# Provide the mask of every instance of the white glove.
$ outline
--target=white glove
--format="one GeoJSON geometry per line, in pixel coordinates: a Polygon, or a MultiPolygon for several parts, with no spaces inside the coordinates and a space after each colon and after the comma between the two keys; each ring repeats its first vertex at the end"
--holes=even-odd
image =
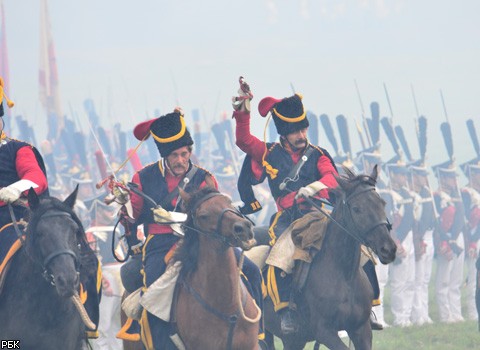
{"type": "Polygon", "coordinates": [[[298,191],[294,199],[298,199],[299,197],[303,197],[308,198],[313,196],[318,192],[323,189],[328,188],[326,185],[319,181],[315,181],[304,187],[301,187],[298,191]]]}
{"type": "Polygon", "coordinates": [[[250,112],[251,108],[250,107],[250,102],[253,97],[253,94],[251,93],[249,85],[244,81],[243,77],[240,77],[240,87],[238,91],[238,96],[234,97],[232,97],[232,105],[235,111],[245,111],[250,112]]]}
{"type": "Polygon", "coordinates": [[[168,211],[161,207],[156,207],[158,208],[152,208],[154,220],[157,223],[163,223],[173,221],[169,211],[168,211]]]}
{"type": "Polygon", "coordinates": [[[12,203],[18,200],[20,197],[22,193],[19,189],[11,185],[0,189],[0,201],[2,201],[6,203],[12,203]]]}

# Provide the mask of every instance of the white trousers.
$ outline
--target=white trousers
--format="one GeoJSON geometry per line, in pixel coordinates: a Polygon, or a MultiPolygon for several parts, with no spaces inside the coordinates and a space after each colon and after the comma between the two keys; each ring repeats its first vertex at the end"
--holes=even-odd
{"type": "Polygon", "coordinates": [[[377,257],[377,265],[375,265],[375,270],[376,270],[380,293],[379,298],[381,302],[380,305],[374,307],[373,310],[375,313],[378,322],[386,326],[386,323],[384,317],[384,308],[383,304],[384,296],[384,290],[389,278],[389,265],[385,265],[380,262],[377,257]]]}
{"type": "MultiPolygon", "coordinates": [[[[466,273],[465,297],[466,307],[466,315],[467,319],[472,320],[477,320],[478,317],[475,300],[476,286],[476,276],[477,272],[476,265],[476,258],[472,258],[467,256],[465,261],[466,273]]],[[[477,247],[478,245],[480,241],[477,241],[477,247]]],[[[478,255],[478,248],[477,253],[478,255]]]]}
{"type": "Polygon", "coordinates": [[[430,322],[429,311],[429,302],[428,289],[431,277],[432,269],[432,264],[434,252],[433,239],[433,230],[429,230],[424,235],[423,240],[426,246],[425,249],[425,253],[419,258],[421,259],[415,261],[415,274],[414,297],[411,318],[411,322],[418,325],[430,322]]]}
{"type": "MultiPolygon", "coordinates": [[[[453,260],[449,260],[443,255],[439,255],[438,259],[436,279],[436,296],[440,322],[445,322],[447,323],[463,321],[461,310],[461,287],[463,278],[464,258],[465,251],[461,251],[463,252],[458,256],[454,254],[453,260]]],[[[457,245],[464,250],[464,241],[463,234],[460,234],[456,241],[457,245]]]]}
{"type": "Polygon", "coordinates": [[[413,239],[412,231],[410,231],[402,243],[404,250],[405,248],[406,256],[399,262],[394,262],[390,267],[391,304],[391,309],[394,319],[393,325],[402,327],[410,325],[410,319],[413,305],[415,276],[415,261],[413,239]]]}

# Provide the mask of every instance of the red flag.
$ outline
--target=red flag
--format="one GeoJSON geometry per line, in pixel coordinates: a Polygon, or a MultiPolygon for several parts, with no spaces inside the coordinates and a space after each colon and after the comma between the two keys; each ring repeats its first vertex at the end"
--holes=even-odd
{"type": "MultiPolygon", "coordinates": [[[[3,89],[6,95],[9,96],[9,70],[8,59],[6,38],[5,19],[3,1],[0,1],[0,16],[1,20],[0,35],[0,76],[3,77],[4,83],[3,89]]],[[[6,117],[10,115],[10,112],[8,108],[4,109],[6,117]]],[[[4,99],[2,95],[0,98],[4,99]]]]}
{"type": "Polygon", "coordinates": [[[64,125],[63,115],[61,107],[59,89],[58,72],[56,62],[55,52],[48,10],[47,0],[42,0],[41,3],[40,26],[40,57],[39,80],[39,85],[40,100],[46,110],[48,116],[55,116],[57,120],[57,135],[64,125]]]}

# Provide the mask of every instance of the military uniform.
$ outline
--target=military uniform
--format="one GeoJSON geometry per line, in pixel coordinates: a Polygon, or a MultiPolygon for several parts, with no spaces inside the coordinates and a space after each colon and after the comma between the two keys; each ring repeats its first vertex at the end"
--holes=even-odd
{"type": "Polygon", "coordinates": [[[449,323],[463,321],[461,309],[461,287],[463,279],[464,257],[464,242],[463,231],[465,223],[464,210],[456,185],[456,180],[457,173],[450,161],[446,164],[442,164],[434,168],[439,180],[440,188],[434,195],[436,208],[438,208],[439,214],[439,223],[435,236],[435,243],[437,255],[437,269],[435,287],[440,322],[449,323]],[[453,181],[455,186],[446,186],[444,181],[453,181]]]}
{"type": "Polygon", "coordinates": [[[414,211],[415,223],[413,231],[413,236],[415,251],[415,285],[413,305],[411,319],[412,323],[416,325],[422,325],[426,323],[432,323],[429,313],[429,300],[428,289],[431,277],[434,251],[433,238],[433,232],[437,222],[437,216],[432,193],[427,180],[425,185],[419,183],[418,177],[427,178],[428,172],[422,164],[416,164],[409,167],[411,178],[412,188],[415,192],[414,199],[414,211]]]}
{"type": "Polygon", "coordinates": [[[413,197],[411,191],[406,187],[408,183],[394,180],[397,175],[405,176],[405,181],[408,171],[405,164],[396,163],[387,165],[390,181],[390,194],[393,207],[389,215],[393,220],[392,235],[397,244],[397,253],[396,258],[390,267],[391,305],[391,310],[394,318],[393,323],[394,326],[404,327],[412,325],[410,319],[413,305],[415,269],[415,260],[413,240],[413,228],[414,224],[413,213],[413,197]]]}
{"type": "Polygon", "coordinates": [[[466,284],[465,288],[466,312],[466,317],[471,320],[478,320],[478,315],[475,302],[476,283],[476,276],[477,272],[476,265],[476,261],[479,255],[480,227],[480,180],[480,162],[477,159],[464,165],[463,170],[469,181],[468,185],[461,190],[462,199],[464,205],[467,224],[465,231],[465,240],[467,245],[465,265],[466,269],[466,284]]]}
{"type": "MultiPolygon", "coordinates": [[[[264,116],[271,111],[277,131],[281,136],[280,142],[270,143],[264,143],[250,133],[250,112],[246,110],[236,110],[233,115],[236,120],[236,145],[249,156],[247,166],[259,184],[267,177],[270,190],[275,200],[278,212],[271,217],[269,232],[271,240],[270,245],[274,245],[277,239],[291,223],[313,209],[305,200],[297,195],[309,187],[308,194],[320,197],[328,198],[327,188],[333,188],[338,186],[334,176],[338,174],[332,159],[325,149],[309,144],[306,140],[306,130],[309,124],[302,102],[302,97],[298,94],[291,97],[280,99],[269,97],[262,99],[259,104],[259,113],[264,116]],[[297,148],[288,141],[287,136],[300,131],[305,130],[305,144],[297,148]],[[303,165],[298,167],[296,173],[291,173],[300,161],[303,165]]],[[[276,267],[270,265],[267,276],[267,291],[274,305],[275,311],[284,310],[289,304],[291,292],[292,275],[288,274],[276,267]]],[[[244,203],[248,206],[256,203],[244,203]]],[[[239,188],[240,193],[245,189],[239,188]]]]}
{"type": "MultiPolygon", "coordinates": [[[[137,138],[142,140],[150,133],[153,137],[162,158],[161,160],[146,166],[133,176],[132,182],[137,184],[139,189],[168,212],[182,212],[178,190],[179,186],[187,192],[193,192],[206,185],[206,177],[211,177],[217,186],[215,179],[208,171],[194,164],[188,159],[188,168],[183,175],[175,176],[174,169],[170,168],[167,159],[172,152],[183,147],[189,147],[193,145],[193,141],[187,129],[182,115],[178,111],[140,124],[135,128],[134,133],[137,138]]],[[[131,231],[136,232],[136,226],[143,223],[146,240],[142,250],[143,280],[144,289],[148,287],[163,274],[180,238],[170,225],[158,224],[154,219],[153,212],[154,204],[146,201],[140,195],[132,194],[131,200],[135,222],[131,231]]],[[[145,310],[140,321],[141,329],[141,339],[146,349],[177,349],[170,338],[170,329],[169,324],[145,310]]],[[[245,258],[243,271],[247,278],[246,284],[257,303],[261,306],[261,275],[257,268],[252,268],[253,263],[245,258]]],[[[130,245],[134,246],[140,243],[136,237],[130,235],[129,240],[130,245]]],[[[133,334],[127,334],[126,338],[134,339],[133,334]]]]}

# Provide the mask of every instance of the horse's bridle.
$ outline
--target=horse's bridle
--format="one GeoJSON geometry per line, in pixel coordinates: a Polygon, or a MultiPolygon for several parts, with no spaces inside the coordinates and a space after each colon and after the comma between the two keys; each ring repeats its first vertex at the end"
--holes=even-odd
{"type": "MultiPolygon", "coordinates": [[[[42,275],[45,279],[48,282],[55,287],[54,275],[48,272],[48,268],[49,264],[57,257],[61,255],[68,255],[72,257],[74,261],[75,269],[78,275],[79,271],[79,263],[78,258],[76,253],[70,249],[63,249],[53,252],[43,259],[43,263],[39,263],[43,271],[42,275]]],[[[45,218],[61,216],[67,216],[73,219],[70,213],[56,209],[51,210],[46,211],[38,217],[38,221],[45,218]]]]}
{"type": "Polygon", "coordinates": [[[206,195],[196,202],[192,207],[190,211],[192,218],[192,226],[186,225],[182,225],[186,228],[194,231],[199,233],[207,235],[219,240],[223,243],[228,246],[234,246],[234,241],[241,241],[237,234],[234,232],[232,233],[233,239],[221,234],[221,228],[224,216],[228,212],[232,213],[251,222],[252,222],[249,218],[244,215],[234,207],[228,208],[223,209],[219,216],[217,220],[216,228],[214,231],[210,231],[202,230],[198,229],[198,225],[196,219],[196,213],[200,206],[201,205],[208,200],[214,197],[220,196],[224,196],[222,193],[214,192],[206,195]]]}
{"type": "Polygon", "coordinates": [[[360,233],[357,233],[357,226],[355,221],[351,212],[350,201],[353,198],[357,196],[371,191],[375,191],[375,186],[368,186],[367,188],[360,190],[356,190],[352,193],[347,196],[342,201],[342,217],[344,218],[348,215],[352,224],[348,224],[349,220],[345,220],[346,226],[348,226],[343,229],[348,233],[360,243],[365,245],[365,241],[363,237],[375,229],[379,226],[385,225],[388,231],[391,231],[392,226],[388,219],[379,221],[375,223],[367,229],[360,233]]]}

